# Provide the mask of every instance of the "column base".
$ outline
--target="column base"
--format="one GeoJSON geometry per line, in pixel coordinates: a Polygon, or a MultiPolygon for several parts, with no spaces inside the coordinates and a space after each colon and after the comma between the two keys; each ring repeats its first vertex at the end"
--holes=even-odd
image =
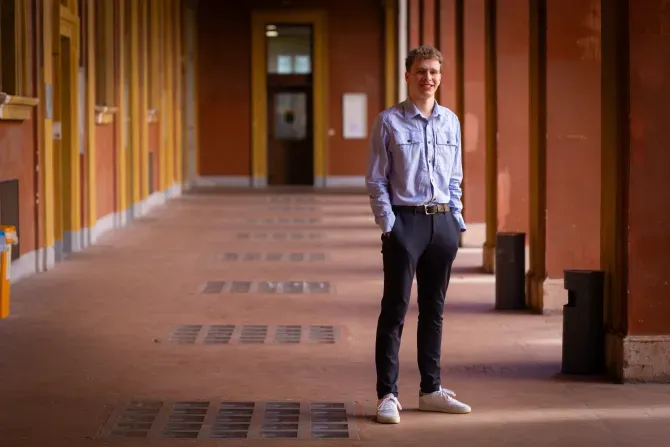
{"type": "Polygon", "coordinates": [[[606,336],[606,364],[609,375],[621,383],[670,383],[670,335],[646,336],[626,336],[609,332],[606,336]]]}
{"type": "Polygon", "coordinates": [[[495,272],[495,243],[485,242],[483,246],[483,269],[485,273],[489,273],[491,274],[495,272]]]}
{"type": "Polygon", "coordinates": [[[568,303],[568,292],[564,288],[564,282],[562,278],[558,279],[554,279],[543,277],[538,277],[529,271],[526,276],[526,282],[527,304],[530,309],[537,313],[548,315],[562,314],[564,305],[568,303]]]}

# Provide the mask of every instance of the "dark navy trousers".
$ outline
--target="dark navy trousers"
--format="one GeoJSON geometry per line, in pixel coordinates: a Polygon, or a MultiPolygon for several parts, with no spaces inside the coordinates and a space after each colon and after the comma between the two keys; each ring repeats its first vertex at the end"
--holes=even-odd
{"type": "Polygon", "coordinates": [[[426,393],[437,391],[440,387],[440,365],[443,315],[445,297],[450,278],[452,265],[457,253],[461,230],[456,218],[449,212],[429,215],[404,210],[395,212],[396,220],[389,236],[382,235],[382,244],[384,284],[376,336],[375,356],[377,376],[377,393],[379,398],[390,393],[398,395],[397,383],[399,370],[398,356],[405,317],[409,304],[413,280],[416,274],[419,312],[417,337],[418,365],[421,377],[420,390],[426,393]]]}

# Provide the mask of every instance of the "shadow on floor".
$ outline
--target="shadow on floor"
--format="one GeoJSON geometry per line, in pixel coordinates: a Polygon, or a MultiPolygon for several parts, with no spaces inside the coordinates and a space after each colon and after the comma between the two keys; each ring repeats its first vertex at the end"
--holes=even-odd
{"type": "MultiPolygon", "coordinates": [[[[494,308],[494,302],[475,302],[453,301],[449,301],[448,296],[445,305],[444,312],[448,313],[469,314],[498,313],[494,308]]],[[[522,311],[516,311],[512,312],[504,312],[507,314],[513,313],[518,314],[522,314],[527,313],[522,311]]]]}
{"type": "Polygon", "coordinates": [[[404,409],[401,413],[406,414],[406,421],[397,426],[388,426],[366,421],[369,430],[375,434],[395,429],[399,430],[397,437],[402,432],[402,439],[412,439],[405,445],[445,445],[444,438],[449,439],[449,445],[486,446],[511,446],[520,447],[543,446],[588,446],[629,447],[639,445],[650,447],[667,447],[667,425],[660,419],[645,420],[639,414],[645,409],[637,405],[632,408],[624,408],[624,416],[619,409],[606,409],[599,412],[598,417],[591,421],[578,411],[579,406],[557,410],[550,408],[539,412],[530,406],[508,413],[498,409],[494,410],[478,407],[469,415],[453,415],[407,414],[409,410],[404,409]],[[425,417],[427,422],[418,423],[425,417]]]}
{"type": "MultiPolygon", "coordinates": [[[[542,382],[546,384],[557,383],[577,383],[613,385],[613,380],[604,375],[580,375],[562,374],[561,369],[561,359],[546,361],[522,360],[500,361],[481,361],[473,363],[465,363],[452,359],[456,354],[451,354],[448,345],[442,355],[441,372],[444,387],[449,388],[448,383],[452,381],[479,380],[503,380],[507,381],[530,380],[542,382]]],[[[361,373],[359,364],[349,363],[345,361],[329,367],[329,377],[345,377],[361,373]]],[[[417,372],[416,359],[401,353],[400,358],[400,376],[404,377],[411,371],[417,372]]],[[[476,388],[480,385],[469,385],[476,388]]],[[[301,365],[294,365],[297,369],[301,365]]],[[[373,357],[369,361],[374,362],[373,357]]],[[[403,383],[406,378],[399,383],[403,383]]]]}
{"type": "Polygon", "coordinates": [[[604,374],[600,375],[587,375],[565,374],[561,372],[561,360],[543,362],[535,361],[507,362],[498,362],[467,364],[453,363],[447,363],[442,366],[442,371],[449,377],[457,377],[478,378],[488,379],[496,377],[519,380],[532,379],[542,379],[553,382],[588,383],[602,383],[611,384],[613,381],[604,374]]]}
{"type": "Polygon", "coordinates": [[[553,377],[556,382],[571,383],[590,383],[611,384],[615,383],[612,378],[608,377],[605,373],[597,375],[589,375],[567,374],[561,372],[557,372],[553,377]]]}
{"type": "MultiPolygon", "coordinates": [[[[381,264],[376,265],[352,266],[350,262],[344,263],[337,262],[339,263],[304,263],[299,265],[300,268],[310,272],[317,272],[321,271],[325,274],[332,277],[365,277],[376,276],[383,282],[383,268],[381,264]]],[[[469,275],[483,275],[481,268],[470,266],[458,266],[452,268],[452,278],[459,277],[466,277],[469,275]]],[[[341,246],[338,243],[338,250],[341,246]]],[[[283,267],[280,264],[277,268],[283,267]]],[[[356,246],[360,248],[361,244],[356,246]]]]}
{"type": "Polygon", "coordinates": [[[488,274],[484,270],[482,266],[474,265],[468,266],[456,266],[452,267],[451,275],[458,275],[477,274],[477,275],[484,274],[488,274]]]}
{"type": "MultiPolygon", "coordinates": [[[[327,295],[285,295],[282,299],[284,303],[305,302],[314,302],[318,300],[318,309],[328,316],[328,321],[334,321],[349,318],[353,315],[370,315],[371,321],[375,323],[381,306],[382,293],[381,289],[377,292],[372,292],[356,296],[352,293],[346,293],[351,299],[345,303],[338,301],[327,295]]],[[[523,310],[495,310],[493,301],[453,301],[447,296],[444,309],[444,315],[471,315],[488,316],[492,318],[519,315],[526,315],[530,318],[534,315],[531,311],[523,310]]],[[[238,300],[248,303],[253,302],[262,307],[267,301],[267,297],[263,295],[257,295],[252,297],[239,294],[239,296],[227,295],[226,302],[232,303],[238,300]]],[[[415,291],[411,296],[407,315],[412,315],[418,313],[418,305],[415,291]]],[[[305,312],[313,312],[309,307],[305,312]]],[[[296,315],[300,315],[302,311],[297,311],[296,315]]]]}

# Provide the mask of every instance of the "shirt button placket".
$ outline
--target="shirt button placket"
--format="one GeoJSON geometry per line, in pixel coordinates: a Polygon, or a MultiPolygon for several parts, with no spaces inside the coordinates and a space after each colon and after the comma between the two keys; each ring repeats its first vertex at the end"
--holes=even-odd
{"type": "Polygon", "coordinates": [[[431,156],[431,183],[432,187],[431,202],[435,202],[436,198],[436,194],[435,181],[434,177],[436,166],[436,152],[435,137],[436,139],[433,122],[430,127],[432,133],[431,156]]]}

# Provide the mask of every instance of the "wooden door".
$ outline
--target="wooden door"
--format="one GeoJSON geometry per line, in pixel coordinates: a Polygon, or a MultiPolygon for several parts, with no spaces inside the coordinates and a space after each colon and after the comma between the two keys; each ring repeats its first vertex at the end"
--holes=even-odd
{"type": "Polygon", "coordinates": [[[310,85],[300,86],[275,86],[268,90],[268,185],[313,185],[313,139],[312,90],[310,85]]]}

